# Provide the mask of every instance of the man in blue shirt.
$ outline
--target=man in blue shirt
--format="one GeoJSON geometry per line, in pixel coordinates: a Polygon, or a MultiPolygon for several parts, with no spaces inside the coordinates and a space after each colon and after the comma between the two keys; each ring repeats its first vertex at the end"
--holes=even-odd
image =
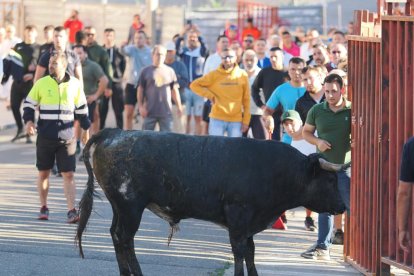
{"type": "MultiPolygon", "coordinates": [[[[284,111],[290,110],[295,108],[296,102],[299,98],[303,96],[307,89],[303,85],[301,73],[305,65],[305,63],[303,59],[295,57],[290,60],[289,64],[288,73],[290,81],[281,85],[276,88],[267,102],[264,115],[266,122],[273,121],[272,115],[280,103],[284,111]]],[[[291,137],[285,133],[284,133],[282,137],[282,142],[290,144],[291,142],[291,137]]],[[[274,130],[269,126],[272,124],[266,123],[267,127],[270,132],[274,130]]]]}

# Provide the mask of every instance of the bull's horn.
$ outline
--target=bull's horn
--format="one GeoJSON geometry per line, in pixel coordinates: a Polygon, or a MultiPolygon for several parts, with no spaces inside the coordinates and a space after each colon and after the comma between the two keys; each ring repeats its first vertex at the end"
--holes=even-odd
{"type": "Polygon", "coordinates": [[[338,172],[343,169],[343,165],[341,164],[336,164],[329,162],[322,158],[319,158],[319,162],[322,169],[329,171],[336,172],[338,172]]]}

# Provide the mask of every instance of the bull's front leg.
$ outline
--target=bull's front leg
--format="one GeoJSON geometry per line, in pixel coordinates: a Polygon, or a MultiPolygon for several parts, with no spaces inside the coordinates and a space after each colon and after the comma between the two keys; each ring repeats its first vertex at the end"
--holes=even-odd
{"type": "Polygon", "coordinates": [[[234,276],[244,276],[244,269],[243,264],[245,253],[247,250],[247,241],[246,239],[242,239],[235,237],[230,233],[230,241],[234,258],[234,276]]]}
{"type": "Polygon", "coordinates": [[[255,255],[255,247],[253,239],[253,236],[247,238],[247,249],[245,258],[247,270],[249,276],[257,276],[258,274],[255,265],[254,261],[255,255]]]}

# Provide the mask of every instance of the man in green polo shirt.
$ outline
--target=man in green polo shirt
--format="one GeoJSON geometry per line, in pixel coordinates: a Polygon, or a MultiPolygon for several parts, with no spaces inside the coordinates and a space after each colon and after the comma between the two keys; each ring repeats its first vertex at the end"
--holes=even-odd
{"type": "Polygon", "coordinates": [[[84,89],[85,94],[87,99],[89,114],[89,118],[92,123],[92,126],[90,132],[91,135],[96,133],[99,129],[99,120],[95,120],[95,112],[97,101],[104,92],[108,84],[108,79],[103,71],[99,65],[95,62],[89,59],[88,58],[87,50],[85,46],[81,45],[75,45],[74,48],[75,53],[77,54],[81,62],[82,66],[82,70],[84,89]]]}
{"type": "MultiPolygon", "coordinates": [[[[351,149],[350,145],[351,125],[351,103],[344,98],[345,91],[342,78],[336,74],[331,74],[326,77],[324,81],[324,86],[326,101],[322,103],[314,105],[309,111],[303,131],[303,138],[317,147],[319,153],[328,161],[333,163],[342,164],[347,163],[351,161],[351,149]],[[318,137],[314,136],[317,130],[318,137]]],[[[331,244],[331,236],[333,228],[333,216],[328,213],[320,213],[318,219],[318,238],[317,243],[308,250],[301,254],[302,257],[311,259],[326,260],[330,260],[329,248],[331,244]]],[[[342,171],[338,172],[338,189],[349,212],[350,184],[350,168],[346,171],[342,171]]]]}

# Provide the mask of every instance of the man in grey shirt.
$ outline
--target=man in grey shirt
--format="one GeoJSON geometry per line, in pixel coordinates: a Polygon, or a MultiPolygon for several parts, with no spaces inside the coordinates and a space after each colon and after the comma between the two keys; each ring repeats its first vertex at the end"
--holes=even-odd
{"type": "Polygon", "coordinates": [[[173,123],[171,98],[173,99],[177,107],[177,115],[182,116],[182,108],[180,96],[178,89],[179,87],[176,75],[172,68],[164,64],[166,53],[166,48],[160,45],[156,45],[152,52],[152,57],[153,65],[144,68],[141,73],[138,83],[138,96],[137,96],[139,111],[144,120],[143,125],[143,130],[154,130],[157,122],[159,125],[160,131],[171,131],[173,123]]]}
{"type": "Polygon", "coordinates": [[[134,116],[134,109],[137,102],[137,90],[136,90],[139,77],[142,69],[152,63],[151,56],[151,49],[146,45],[147,37],[144,31],[137,31],[134,36],[134,44],[128,45],[124,45],[121,49],[121,53],[129,57],[129,70],[127,73],[127,85],[125,89],[125,97],[124,101],[125,105],[125,115],[126,113],[125,129],[128,130],[132,129],[132,124],[134,116]]]}

